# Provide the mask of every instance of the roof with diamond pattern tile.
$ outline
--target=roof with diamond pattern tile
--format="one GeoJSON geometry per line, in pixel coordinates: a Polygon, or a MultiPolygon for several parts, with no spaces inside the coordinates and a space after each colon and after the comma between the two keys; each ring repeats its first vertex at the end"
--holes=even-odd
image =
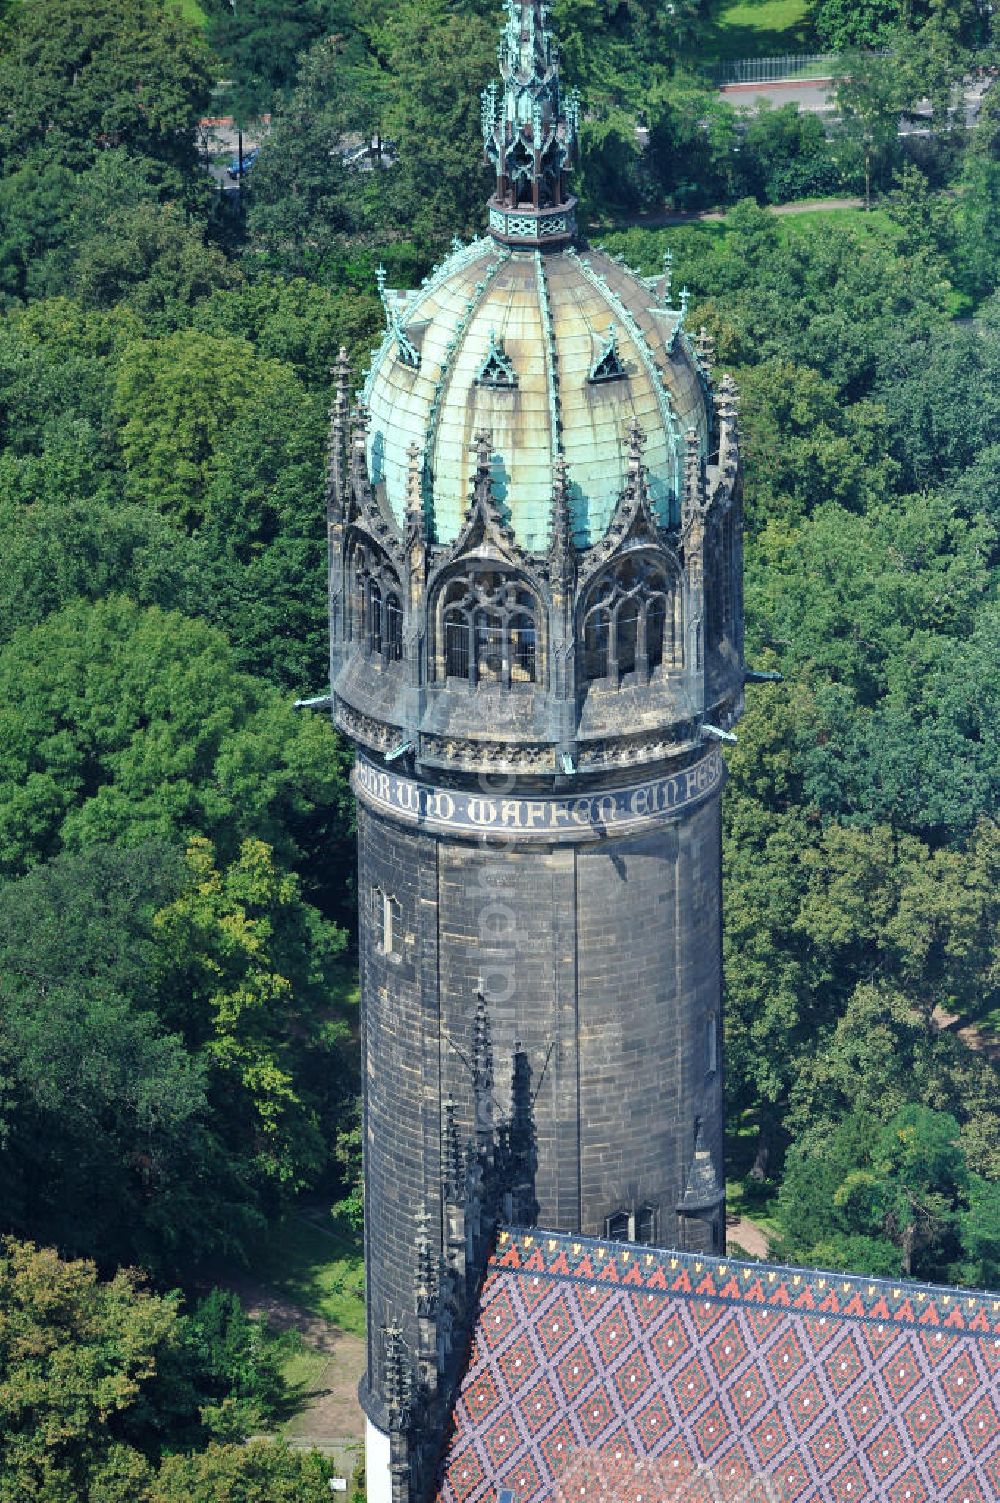
{"type": "Polygon", "coordinates": [[[492,1503],[506,1487],[516,1503],[679,1503],[713,1499],[735,1503],[996,1503],[1000,1496],[1000,1295],[700,1256],[555,1234],[503,1230],[488,1266],[471,1350],[454,1409],[454,1429],[442,1464],[437,1503],[492,1503]]]}

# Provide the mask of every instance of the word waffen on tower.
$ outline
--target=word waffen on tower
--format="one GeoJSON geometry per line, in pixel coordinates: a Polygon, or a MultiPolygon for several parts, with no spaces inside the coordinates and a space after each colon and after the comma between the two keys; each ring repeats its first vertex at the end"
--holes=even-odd
{"type": "Polygon", "coordinates": [[[499,80],[482,97],[485,150],[497,173],[487,237],[461,246],[414,292],[381,289],[387,328],[353,408],[345,359],[337,368],[328,487],[332,701],[335,723],[357,746],[369,1368],[361,1392],[369,1423],[369,1497],[389,1496],[392,1418],[420,1392],[446,1406],[484,1253],[496,1220],[706,1252],[723,1249],[721,1016],[720,751],[743,702],[741,496],[734,387],[712,388],[710,342],[685,330],[686,293],[674,298],[670,272],[646,279],[579,241],[567,178],[577,135],[578,101],[560,93],[558,58],[541,3],[508,3],[499,80]]]}

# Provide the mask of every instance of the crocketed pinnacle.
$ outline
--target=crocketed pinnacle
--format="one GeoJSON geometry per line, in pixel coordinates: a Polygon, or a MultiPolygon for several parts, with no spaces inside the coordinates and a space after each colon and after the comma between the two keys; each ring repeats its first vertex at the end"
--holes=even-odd
{"type": "Polygon", "coordinates": [[[556,456],[553,466],[553,483],[548,553],[553,575],[561,578],[571,573],[575,554],[573,535],[573,522],[570,505],[569,486],[565,456],[560,452],[556,456]]]}

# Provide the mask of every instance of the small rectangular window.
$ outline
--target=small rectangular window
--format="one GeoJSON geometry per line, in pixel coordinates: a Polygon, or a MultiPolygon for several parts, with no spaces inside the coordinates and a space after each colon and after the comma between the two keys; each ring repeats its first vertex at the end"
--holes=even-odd
{"type": "Polygon", "coordinates": [[[613,1241],[624,1242],[631,1240],[631,1218],[628,1212],[620,1211],[606,1218],[605,1229],[606,1238],[613,1241]]]}
{"type": "Polygon", "coordinates": [[[650,1246],[655,1245],[657,1240],[657,1208],[650,1204],[646,1204],[638,1208],[635,1217],[635,1239],[637,1243],[650,1246]]]}

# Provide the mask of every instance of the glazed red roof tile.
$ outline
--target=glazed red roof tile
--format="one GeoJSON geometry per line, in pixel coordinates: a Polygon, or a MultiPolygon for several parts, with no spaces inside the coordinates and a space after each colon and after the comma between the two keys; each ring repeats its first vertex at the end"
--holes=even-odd
{"type": "Polygon", "coordinates": [[[454,1426],[439,1478],[438,1503],[494,1503],[502,1487],[519,1503],[697,1503],[701,1497],[732,1503],[998,1503],[1000,1478],[1000,1295],[713,1258],[541,1232],[502,1231],[488,1267],[470,1354],[454,1408],[454,1426]]]}

